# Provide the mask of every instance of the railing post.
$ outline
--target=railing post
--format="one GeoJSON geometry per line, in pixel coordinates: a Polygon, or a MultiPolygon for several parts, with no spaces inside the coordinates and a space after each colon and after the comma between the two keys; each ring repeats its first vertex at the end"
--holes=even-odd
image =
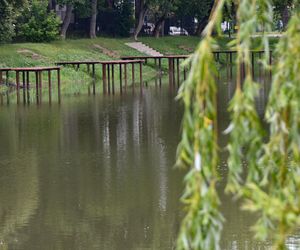
{"type": "Polygon", "coordinates": [[[58,102],[61,103],[61,87],[60,89],[61,84],[60,73],[60,69],[61,68],[57,69],[57,74],[58,88],[58,102]]]}
{"type": "Polygon", "coordinates": [[[122,63],[119,64],[119,68],[120,82],[120,92],[122,95],[122,63]]]}
{"type": "Polygon", "coordinates": [[[106,84],[107,86],[106,71],[106,64],[102,64],[102,72],[103,86],[103,94],[106,94],[107,92],[107,88],[106,84]]]}

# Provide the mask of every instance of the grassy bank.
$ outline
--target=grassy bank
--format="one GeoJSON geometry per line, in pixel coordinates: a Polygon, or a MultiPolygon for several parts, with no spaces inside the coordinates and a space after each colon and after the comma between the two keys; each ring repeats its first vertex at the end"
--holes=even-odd
{"type": "MultiPolygon", "coordinates": [[[[20,67],[43,66],[55,65],[53,64],[58,61],[95,60],[113,60],[118,59],[122,56],[144,55],[124,44],[133,40],[129,38],[125,39],[119,38],[105,38],[101,37],[96,39],[82,39],[61,41],[57,41],[49,43],[24,43],[0,45],[0,67],[20,67]]],[[[190,37],[182,36],[180,37],[165,37],[157,39],[152,37],[143,37],[139,40],[146,44],[164,54],[189,54],[193,52],[201,39],[198,37],[190,37]]],[[[81,68],[78,72],[71,68],[63,68],[62,75],[63,91],[70,93],[77,92],[91,83],[92,79],[86,68],[81,68]]],[[[143,77],[146,81],[156,77],[156,72],[154,68],[149,65],[144,68],[143,77]]],[[[226,49],[226,44],[230,41],[226,38],[218,39],[221,48],[226,49]]],[[[101,79],[100,65],[97,68],[97,78],[101,79]]],[[[277,39],[271,39],[272,43],[276,43],[277,39]]],[[[114,74],[118,77],[118,71],[114,74]]]]}

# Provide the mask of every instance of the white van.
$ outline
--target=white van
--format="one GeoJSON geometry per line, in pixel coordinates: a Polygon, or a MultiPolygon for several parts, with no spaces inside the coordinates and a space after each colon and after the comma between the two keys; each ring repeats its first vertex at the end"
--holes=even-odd
{"type": "Polygon", "coordinates": [[[169,33],[169,35],[175,36],[180,35],[184,35],[188,36],[189,35],[187,31],[183,28],[178,27],[174,26],[170,26],[169,33]]]}

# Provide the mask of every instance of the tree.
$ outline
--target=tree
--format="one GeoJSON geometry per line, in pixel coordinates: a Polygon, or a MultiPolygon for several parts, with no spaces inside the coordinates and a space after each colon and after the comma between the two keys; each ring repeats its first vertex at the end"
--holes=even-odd
{"type": "Polygon", "coordinates": [[[15,34],[14,23],[14,19],[13,10],[11,6],[6,2],[8,1],[0,0],[0,43],[6,42],[10,42],[14,36],[15,34]]]}
{"type": "Polygon", "coordinates": [[[72,13],[74,8],[74,4],[76,3],[76,0],[60,0],[62,1],[58,1],[57,3],[62,5],[66,5],[66,12],[65,16],[63,20],[62,26],[60,30],[60,35],[63,40],[66,38],[66,34],[70,24],[71,20],[72,13]]]}
{"type": "Polygon", "coordinates": [[[121,36],[125,36],[125,37],[130,35],[130,28],[132,27],[133,23],[133,6],[131,1],[129,0],[124,0],[118,4],[116,8],[117,8],[119,17],[118,19],[117,26],[117,34],[121,36]]]}
{"type": "Polygon", "coordinates": [[[236,5],[233,1],[229,1],[230,2],[226,2],[228,3],[224,5],[223,14],[223,20],[227,22],[227,28],[229,35],[230,38],[231,36],[231,32],[234,28],[235,22],[236,24],[236,5]]]}
{"type": "Polygon", "coordinates": [[[293,0],[273,0],[274,8],[275,13],[278,15],[282,22],[283,26],[284,30],[285,29],[288,23],[290,15],[290,12],[293,7],[293,0]]]}
{"type": "MultiPolygon", "coordinates": [[[[250,52],[252,48],[252,37],[260,27],[264,27],[265,31],[270,31],[273,20],[273,7],[269,1],[240,0],[236,15],[238,31],[235,41],[237,52],[236,70],[237,69],[235,94],[229,105],[231,116],[230,124],[225,133],[229,134],[230,139],[226,148],[228,153],[228,174],[226,191],[244,200],[244,209],[260,215],[254,227],[256,236],[259,240],[273,239],[274,249],[285,249],[285,241],[289,234],[300,227],[300,199],[299,195],[300,185],[300,121],[299,117],[300,103],[300,42],[300,10],[296,8],[288,24],[286,33],[280,40],[276,49],[277,61],[273,69],[273,81],[265,114],[265,118],[269,126],[269,132],[267,137],[256,110],[255,101],[259,88],[252,78],[250,52]],[[245,69],[245,78],[241,78],[241,64],[245,69]],[[243,165],[243,161],[247,161],[247,169],[243,165]]],[[[219,242],[222,228],[223,218],[220,212],[220,202],[216,187],[218,183],[218,154],[219,150],[217,129],[218,123],[216,93],[217,95],[216,68],[213,54],[216,44],[212,35],[215,28],[219,26],[225,0],[217,0],[209,22],[204,31],[204,36],[195,53],[191,58],[192,66],[188,79],[182,86],[179,92],[179,97],[183,100],[185,107],[183,122],[182,139],[178,149],[178,165],[187,166],[191,168],[185,179],[185,188],[183,199],[187,209],[187,213],[182,223],[177,244],[178,249],[220,249],[219,242]]],[[[266,70],[270,70],[267,60],[269,56],[269,45],[267,36],[262,35],[260,45],[264,48],[266,56],[264,62],[266,70]]]]}
{"type": "Polygon", "coordinates": [[[158,38],[163,24],[165,20],[172,11],[175,11],[176,7],[175,2],[177,1],[173,0],[155,0],[157,1],[153,1],[152,6],[153,6],[152,9],[154,13],[154,14],[157,18],[156,22],[154,27],[153,34],[156,38],[158,38]]]}
{"type": "Polygon", "coordinates": [[[12,1],[0,0],[0,43],[5,42],[10,42],[15,36],[15,26],[16,20],[19,15],[19,14],[23,9],[23,7],[27,5],[27,1],[25,0],[18,0],[12,1]]]}
{"type": "Polygon", "coordinates": [[[97,0],[91,0],[91,9],[90,26],[90,38],[96,38],[96,26],[98,10],[97,9],[97,0]]]}
{"type": "Polygon", "coordinates": [[[136,7],[138,15],[138,19],[134,33],[134,39],[137,40],[137,38],[142,28],[144,23],[145,17],[148,11],[150,6],[151,0],[137,0],[136,3],[136,7]]]}
{"type": "Polygon", "coordinates": [[[42,1],[34,0],[31,4],[30,8],[24,9],[24,10],[18,19],[17,26],[16,24],[17,31],[17,35],[18,39],[25,41],[36,42],[48,42],[57,39],[59,31],[60,20],[53,11],[48,12],[47,8],[48,3],[46,1],[42,1]]]}
{"type": "Polygon", "coordinates": [[[200,1],[196,0],[181,0],[176,4],[178,5],[176,13],[178,17],[191,16],[197,19],[198,23],[195,33],[196,35],[200,35],[207,24],[212,8],[214,1],[212,0],[204,0],[200,1]]]}

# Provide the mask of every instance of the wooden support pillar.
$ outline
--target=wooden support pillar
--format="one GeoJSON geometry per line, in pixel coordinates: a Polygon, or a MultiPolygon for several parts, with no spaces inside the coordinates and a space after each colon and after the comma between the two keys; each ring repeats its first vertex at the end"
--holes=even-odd
{"type": "Polygon", "coordinates": [[[0,84],[4,83],[3,82],[3,73],[4,72],[0,71],[0,84]]]}
{"type": "Polygon", "coordinates": [[[111,65],[107,64],[107,68],[108,82],[108,94],[110,94],[110,66],[111,65]]]}
{"type": "Polygon", "coordinates": [[[16,71],[16,85],[17,91],[19,91],[20,85],[19,72],[20,71],[16,71]]]}
{"type": "Polygon", "coordinates": [[[26,74],[26,80],[27,94],[27,103],[30,103],[30,78],[29,71],[27,71],[26,74]]]}
{"type": "Polygon", "coordinates": [[[114,69],[114,64],[112,64],[112,94],[114,95],[115,94],[115,90],[114,77],[114,72],[115,74],[114,69]]]}
{"type": "Polygon", "coordinates": [[[120,62],[119,66],[119,70],[120,80],[120,92],[122,95],[122,86],[123,88],[122,83],[122,65],[120,62]]]}
{"type": "Polygon", "coordinates": [[[6,85],[9,85],[9,71],[6,71],[6,85]]]}
{"type": "Polygon", "coordinates": [[[22,83],[23,87],[22,85],[23,89],[23,101],[24,105],[26,102],[26,84],[25,71],[23,71],[22,74],[22,83]]]}
{"type": "Polygon", "coordinates": [[[95,65],[93,62],[92,66],[92,70],[93,84],[93,92],[94,96],[96,92],[96,85],[95,87],[96,82],[95,71],[95,65]]]}
{"type": "Polygon", "coordinates": [[[25,78],[25,71],[23,71],[22,74],[22,81],[23,89],[27,88],[26,87],[25,81],[26,83],[25,78]]]}
{"type": "Polygon", "coordinates": [[[173,86],[174,72],[174,62],[173,58],[168,58],[169,74],[169,84],[171,88],[173,86]]]}
{"type": "Polygon", "coordinates": [[[92,77],[95,78],[95,64],[92,64],[92,77]]]}
{"type": "Polygon", "coordinates": [[[37,72],[39,73],[39,88],[42,89],[42,78],[43,74],[42,76],[42,71],[37,72]]]}
{"type": "Polygon", "coordinates": [[[161,76],[162,73],[162,69],[161,58],[157,59],[159,60],[159,72],[161,76]]]}
{"type": "Polygon", "coordinates": [[[42,78],[43,76],[42,71],[40,71],[38,72],[39,78],[39,98],[40,104],[42,101],[42,83],[43,79],[42,78]]]}
{"type": "Polygon", "coordinates": [[[36,102],[39,103],[39,78],[38,71],[35,71],[36,85],[36,102]]]}
{"type": "Polygon", "coordinates": [[[29,91],[30,85],[30,78],[29,71],[27,71],[26,74],[26,86],[29,91]]]}
{"type": "Polygon", "coordinates": [[[57,69],[57,74],[58,88],[58,102],[61,103],[61,89],[60,84],[61,86],[60,73],[60,69],[57,69]]]}
{"type": "Polygon", "coordinates": [[[132,86],[134,89],[135,79],[135,70],[134,63],[132,63],[132,86]]]}
{"type": "Polygon", "coordinates": [[[140,69],[140,87],[142,91],[143,83],[142,70],[143,63],[141,62],[139,63],[140,69]]]}
{"type": "Polygon", "coordinates": [[[106,67],[106,64],[102,64],[102,71],[103,85],[103,94],[106,94],[107,92],[107,85],[106,72],[107,74],[106,69],[107,71],[106,67]]]}
{"type": "Polygon", "coordinates": [[[125,93],[127,90],[127,64],[128,63],[124,64],[124,71],[125,85],[125,93]]]}
{"type": "Polygon", "coordinates": [[[176,72],[175,67],[175,58],[173,58],[172,61],[172,68],[173,66],[172,70],[173,74],[173,79],[172,81],[173,83],[174,88],[176,84],[176,80],[175,73],[176,73],[175,70],[176,72]]]}
{"type": "Polygon", "coordinates": [[[180,60],[181,59],[177,58],[177,83],[179,89],[180,81],[180,60]]]}
{"type": "Polygon", "coordinates": [[[90,73],[90,64],[87,63],[86,66],[87,64],[87,72],[90,73]]]}
{"type": "Polygon", "coordinates": [[[52,81],[51,76],[51,70],[48,70],[48,89],[49,99],[49,103],[51,103],[52,99],[52,83],[51,79],[52,81]]]}
{"type": "Polygon", "coordinates": [[[226,79],[228,83],[229,79],[229,69],[228,71],[229,67],[229,55],[227,51],[226,54],[226,79]]]}
{"type": "Polygon", "coordinates": [[[20,83],[19,74],[21,72],[17,71],[16,72],[16,81],[17,95],[17,104],[19,104],[20,95],[19,91],[20,87],[20,83]]]}

